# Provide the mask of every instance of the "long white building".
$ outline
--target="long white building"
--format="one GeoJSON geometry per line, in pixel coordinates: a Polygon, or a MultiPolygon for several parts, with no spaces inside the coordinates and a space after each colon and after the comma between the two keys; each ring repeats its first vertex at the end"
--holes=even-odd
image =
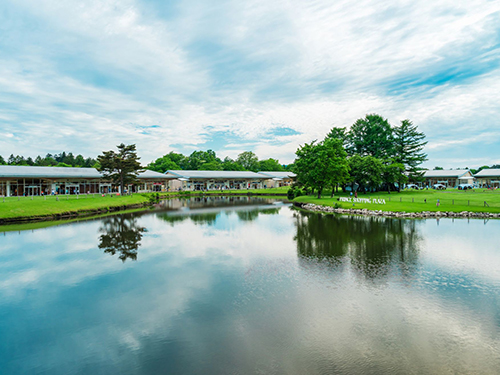
{"type": "Polygon", "coordinates": [[[289,185],[296,174],[289,172],[257,172],[245,171],[212,171],[190,170],[169,170],[164,174],[171,180],[170,184],[171,190],[188,190],[192,191],[201,190],[250,189],[257,189],[289,185]]]}
{"type": "MultiPolygon", "coordinates": [[[[101,173],[93,168],[48,167],[22,166],[6,166],[2,165],[0,168],[0,196],[19,196],[46,195],[54,193],[61,194],[107,193],[111,192],[118,191],[118,187],[111,184],[111,182],[104,179],[101,173]]],[[[127,187],[131,191],[145,192],[156,191],[161,191],[165,190],[168,184],[169,177],[160,173],[147,170],[138,175],[139,184],[127,187]]]]}
{"type": "Polygon", "coordinates": [[[474,175],[476,179],[477,184],[481,187],[486,188],[500,188],[500,169],[491,168],[489,169],[484,169],[474,175]]]}
{"type": "Polygon", "coordinates": [[[424,172],[425,184],[426,186],[431,187],[436,184],[442,184],[448,187],[456,187],[460,184],[472,184],[474,181],[474,177],[469,170],[461,169],[463,170],[428,170],[424,172]]]}

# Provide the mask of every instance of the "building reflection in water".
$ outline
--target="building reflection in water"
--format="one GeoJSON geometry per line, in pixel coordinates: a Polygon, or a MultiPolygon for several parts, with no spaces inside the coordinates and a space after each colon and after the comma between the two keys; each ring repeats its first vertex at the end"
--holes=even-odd
{"type": "Polygon", "coordinates": [[[390,267],[398,267],[403,278],[410,277],[414,268],[417,264],[422,238],[418,230],[419,220],[406,220],[374,217],[324,215],[313,213],[298,212],[294,215],[296,219],[296,234],[294,238],[302,266],[310,266],[311,261],[320,261],[334,266],[349,263],[357,273],[371,279],[379,279],[395,271],[390,267]]]}
{"type": "Polygon", "coordinates": [[[128,259],[135,261],[137,258],[138,249],[141,244],[141,240],[145,231],[146,233],[146,228],[138,225],[137,220],[133,215],[117,215],[102,219],[102,223],[98,231],[102,233],[99,238],[99,249],[104,249],[104,252],[114,256],[115,254],[119,254],[118,258],[124,262],[128,259]]]}
{"type": "Polygon", "coordinates": [[[230,215],[235,213],[239,220],[242,221],[248,222],[256,220],[261,215],[271,215],[278,214],[281,208],[282,207],[258,208],[251,208],[244,206],[246,205],[241,206],[233,203],[226,206],[227,210],[220,210],[218,207],[215,211],[210,211],[210,208],[205,210],[199,209],[195,209],[187,211],[173,211],[165,213],[161,213],[157,214],[158,217],[173,226],[177,223],[188,219],[197,225],[214,225],[219,217],[222,215],[230,215]]]}

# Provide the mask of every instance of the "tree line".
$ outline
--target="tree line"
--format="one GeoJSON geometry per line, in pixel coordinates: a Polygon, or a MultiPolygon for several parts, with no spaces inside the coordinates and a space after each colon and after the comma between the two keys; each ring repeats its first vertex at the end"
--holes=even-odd
{"type": "MultiPolygon", "coordinates": [[[[272,158],[260,160],[256,154],[250,151],[246,151],[239,154],[236,160],[226,157],[222,159],[217,156],[215,151],[211,150],[204,151],[199,149],[186,156],[180,153],[171,152],[155,160],[147,165],[145,169],[163,173],[169,170],[208,170],[241,171],[281,171],[290,170],[291,166],[281,165],[278,160],[272,158]]],[[[68,167],[78,167],[95,168],[99,169],[99,160],[89,157],[86,158],[81,155],[74,156],[72,152],[66,153],[64,151],[58,154],[52,154],[48,153],[45,157],[38,156],[34,159],[29,157],[11,155],[6,161],[0,154],[0,165],[37,166],[68,167]]]]}
{"type": "Polygon", "coordinates": [[[0,165],[36,166],[70,167],[88,167],[86,168],[96,167],[97,160],[90,157],[85,158],[81,154],[74,156],[72,152],[67,153],[63,151],[63,152],[54,155],[49,153],[43,158],[39,155],[34,160],[30,157],[18,156],[20,155],[15,156],[11,154],[6,161],[0,154],[0,165]]]}
{"type": "Polygon", "coordinates": [[[223,159],[217,157],[216,152],[212,150],[202,151],[193,151],[188,157],[180,153],[171,152],[157,159],[146,166],[146,169],[162,173],[168,170],[203,170],[226,171],[251,171],[255,172],[262,171],[282,171],[289,170],[292,166],[285,166],[280,164],[278,160],[272,158],[260,160],[256,154],[250,151],[246,151],[239,154],[235,161],[227,156],[223,159]]]}
{"type": "Polygon", "coordinates": [[[296,153],[293,170],[297,175],[297,184],[291,195],[301,194],[301,189],[305,188],[317,192],[319,199],[324,189],[331,188],[333,197],[334,191],[341,187],[345,190],[349,186],[352,191],[364,192],[377,190],[381,188],[387,189],[389,193],[393,190],[400,191],[401,186],[408,181],[417,182],[423,180],[423,170],[420,166],[427,158],[427,154],[423,152],[426,142],[424,133],[418,131],[417,126],[407,119],[403,120],[396,126],[391,126],[388,120],[377,114],[369,114],[362,118],[358,119],[347,132],[347,128],[333,127],[323,140],[319,142],[317,140],[299,147],[296,153]]]}

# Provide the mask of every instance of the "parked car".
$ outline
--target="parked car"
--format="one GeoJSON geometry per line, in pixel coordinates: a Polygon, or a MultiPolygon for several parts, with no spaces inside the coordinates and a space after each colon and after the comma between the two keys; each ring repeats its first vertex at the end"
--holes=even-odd
{"type": "Polygon", "coordinates": [[[457,186],[458,190],[465,190],[472,189],[474,188],[473,184],[461,184],[457,186]]]}
{"type": "Polygon", "coordinates": [[[408,189],[413,189],[419,190],[423,189],[419,186],[415,184],[410,184],[406,185],[407,190],[408,189]]]}
{"type": "Polygon", "coordinates": [[[446,186],[442,184],[437,183],[439,184],[434,184],[432,188],[438,190],[442,190],[446,189],[446,186]]]}

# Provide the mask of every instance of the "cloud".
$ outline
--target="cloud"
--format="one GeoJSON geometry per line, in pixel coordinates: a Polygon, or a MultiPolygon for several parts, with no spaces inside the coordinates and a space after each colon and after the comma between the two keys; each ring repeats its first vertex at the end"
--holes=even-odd
{"type": "Polygon", "coordinates": [[[298,145],[324,136],[332,126],[348,126],[367,113],[378,112],[394,123],[409,117],[428,135],[430,163],[456,167],[448,157],[463,155],[464,151],[483,159],[498,157],[500,139],[489,139],[490,147],[483,148],[484,134],[493,134],[498,128],[499,108],[495,101],[500,93],[500,5],[496,2],[477,0],[461,3],[445,0],[430,3],[426,1],[318,1],[314,2],[253,0],[243,4],[232,0],[206,3],[195,0],[165,2],[153,0],[59,1],[15,0],[0,4],[0,32],[8,37],[0,39],[0,131],[13,137],[0,139],[0,148],[4,157],[11,153],[29,156],[65,150],[93,156],[122,142],[137,144],[142,160],[146,162],[172,150],[184,152],[210,146],[222,156],[235,156],[232,144],[241,144],[257,152],[260,158],[277,157],[283,162],[290,162],[298,145]],[[289,134],[276,134],[280,129],[288,129],[289,134]],[[466,139],[478,139],[474,142],[462,142],[466,139]]]}

